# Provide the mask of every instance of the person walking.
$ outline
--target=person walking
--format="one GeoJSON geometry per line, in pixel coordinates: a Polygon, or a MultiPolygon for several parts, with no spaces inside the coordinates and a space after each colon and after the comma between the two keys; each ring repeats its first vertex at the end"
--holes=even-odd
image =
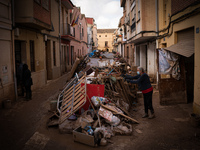
{"type": "Polygon", "coordinates": [[[148,117],[150,119],[155,118],[154,110],[152,104],[152,100],[153,88],[150,82],[149,77],[144,71],[145,70],[141,67],[138,67],[137,70],[137,74],[136,76],[124,75],[125,78],[127,82],[135,84],[138,84],[139,90],[141,90],[143,94],[144,102],[145,113],[143,117],[141,118],[146,118],[148,117]],[[150,110],[151,114],[149,117],[148,113],[148,109],[150,110]],[[132,80],[135,79],[137,80],[132,80]]]}
{"type": "Polygon", "coordinates": [[[28,66],[29,65],[25,64],[23,66],[23,84],[25,88],[26,95],[26,99],[29,100],[33,99],[32,98],[31,84],[32,85],[33,85],[31,76],[31,72],[28,68],[28,66]]]}

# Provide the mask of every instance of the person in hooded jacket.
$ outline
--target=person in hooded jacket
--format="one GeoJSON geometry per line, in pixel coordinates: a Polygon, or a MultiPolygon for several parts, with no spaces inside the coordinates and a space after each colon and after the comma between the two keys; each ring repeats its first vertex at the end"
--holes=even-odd
{"type": "Polygon", "coordinates": [[[29,65],[25,64],[23,66],[23,76],[22,74],[23,78],[23,84],[25,88],[26,95],[26,99],[29,100],[33,99],[32,98],[31,84],[32,85],[33,85],[31,76],[31,72],[28,68],[28,66],[29,65]]]}
{"type": "Polygon", "coordinates": [[[127,75],[123,75],[123,76],[126,80],[127,82],[135,84],[138,84],[139,90],[141,90],[143,94],[144,99],[144,103],[145,113],[143,117],[143,118],[147,118],[147,116],[150,120],[151,119],[155,117],[154,110],[152,104],[152,100],[153,88],[150,82],[149,77],[144,71],[145,70],[141,67],[138,67],[137,70],[137,74],[139,75],[133,76],[127,75]],[[148,110],[150,110],[151,114],[149,117],[148,113],[149,115],[148,110]],[[132,80],[135,79],[137,80],[132,80]]]}

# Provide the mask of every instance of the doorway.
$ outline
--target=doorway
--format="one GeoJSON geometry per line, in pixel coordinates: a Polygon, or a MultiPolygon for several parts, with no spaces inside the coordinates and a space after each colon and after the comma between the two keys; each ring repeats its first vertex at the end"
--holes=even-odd
{"type": "Polygon", "coordinates": [[[67,45],[63,44],[61,46],[61,74],[63,74],[67,71],[67,67],[66,62],[67,64],[66,59],[66,54],[67,56],[66,50],[66,46],[67,45]]]}
{"type": "Polygon", "coordinates": [[[16,72],[17,86],[17,90],[18,96],[22,95],[22,97],[24,92],[23,91],[22,82],[22,78],[23,64],[27,63],[26,50],[26,42],[24,41],[15,40],[15,62],[16,60],[15,65],[16,72]]]}
{"type": "Polygon", "coordinates": [[[46,59],[46,78],[47,80],[51,80],[52,78],[52,72],[51,67],[52,69],[51,64],[51,51],[50,44],[50,40],[46,40],[48,41],[45,41],[45,45],[46,59]]]}
{"type": "Polygon", "coordinates": [[[184,57],[185,67],[186,81],[187,97],[187,102],[189,103],[193,102],[194,96],[194,54],[190,57],[184,57]]]}

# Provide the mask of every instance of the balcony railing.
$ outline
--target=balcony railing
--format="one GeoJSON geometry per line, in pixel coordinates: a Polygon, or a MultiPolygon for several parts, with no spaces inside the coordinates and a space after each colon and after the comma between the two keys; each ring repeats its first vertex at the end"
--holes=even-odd
{"type": "Polygon", "coordinates": [[[71,27],[71,25],[67,23],[63,23],[61,28],[62,34],[62,35],[66,35],[75,36],[75,28],[73,27],[71,27]]]}

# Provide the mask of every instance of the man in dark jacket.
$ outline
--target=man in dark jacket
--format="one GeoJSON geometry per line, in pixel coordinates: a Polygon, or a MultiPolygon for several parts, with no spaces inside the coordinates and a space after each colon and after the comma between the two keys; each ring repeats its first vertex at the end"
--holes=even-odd
{"type": "Polygon", "coordinates": [[[23,79],[23,84],[25,88],[26,92],[26,98],[27,100],[31,100],[32,98],[31,84],[32,85],[33,85],[31,75],[30,69],[29,71],[28,66],[29,65],[25,64],[23,66],[23,77],[22,81],[23,79]]]}
{"type": "Polygon", "coordinates": [[[139,90],[141,90],[143,94],[144,100],[145,116],[144,114],[143,118],[149,117],[147,118],[151,119],[155,117],[154,110],[152,105],[152,101],[153,87],[151,85],[149,78],[149,76],[145,73],[143,68],[142,67],[138,67],[137,70],[137,74],[138,74],[137,76],[133,76],[127,75],[124,76],[127,81],[128,82],[136,84],[138,84],[139,90]],[[150,117],[148,114],[148,109],[150,109],[151,113],[150,117]],[[137,79],[138,80],[133,80],[133,79],[137,79]]]}

